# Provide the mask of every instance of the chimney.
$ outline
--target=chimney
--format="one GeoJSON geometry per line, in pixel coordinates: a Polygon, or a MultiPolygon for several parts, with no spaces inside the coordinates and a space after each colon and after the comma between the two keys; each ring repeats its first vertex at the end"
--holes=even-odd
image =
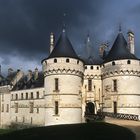
{"type": "Polygon", "coordinates": [[[38,68],[35,68],[34,75],[34,76],[35,81],[38,77],[38,68]]]}
{"type": "Polygon", "coordinates": [[[50,53],[53,51],[54,47],[55,38],[53,33],[51,31],[50,38],[50,53]]]}
{"type": "Polygon", "coordinates": [[[8,76],[12,74],[14,72],[12,68],[9,68],[8,71],[8,76]]]}
{"type": "Polygon", "coordinates": [[[108,44],[106,43],[104,43],[100,45],[99,50],[99,56],[102,58],[104,58],[104,53],[107,48],[108,48],[108,44]]]}
{"type": "Polygon", "coordinates": [[[32,77],[32,71],[30,70],[28,70],[27,79],[28,82],[32,77]]]}
{"type": "Polygon", "coordinates": [[[134,34],[130,29],[127,34],[128,34],[128,48],[130,52],[130,53],[135,54],[135,50],[134,41],[134,34]]]}

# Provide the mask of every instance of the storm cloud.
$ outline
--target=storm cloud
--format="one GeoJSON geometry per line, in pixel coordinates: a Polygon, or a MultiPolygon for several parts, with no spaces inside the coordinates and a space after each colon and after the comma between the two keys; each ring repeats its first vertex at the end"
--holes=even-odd
{"type": "Polygon", "coordinates": [[[0,3],[0,61],[4,72],[8,67],[12,67],[16,69],[21,68],[25,70],[35,67],[41,67],[41,60],[49,55],[49,38],[50,32],[54,32],[57,40],[61,32],[63,27],[64,21],[66,25],[66,30],[69,37],[77,53],[81,55],[84,45],[84,41],[87,34],[89,32],[93,42],[93,46],[98,49],[99,45],[104,42],[108,41],[110,46],[111,46],[118,32],[118,27],[121,22],[122,26],[122,30],[126,38],[126,33],[130,28],[135,34],[136,54],[139,58],[140,54],[139,46],[140,42],[139,37],[140,39],[140,4],[139,0],[132,1],[130,0],[117,1],[115,0],[1,0],[0,3]],[[63,14],[66,13],[66,17],[64,19],[63,14]]]}

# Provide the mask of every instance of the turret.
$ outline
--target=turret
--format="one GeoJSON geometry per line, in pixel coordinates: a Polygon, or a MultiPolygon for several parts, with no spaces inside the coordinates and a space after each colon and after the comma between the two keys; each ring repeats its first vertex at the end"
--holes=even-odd
{"type": "Polygon", "coordinates": [[[132,31],[128,31],[127,35],[128,33],[128,48],[132,54],[135,54],[135,50],[134,39],[134,33],[132,31]]]}
{"type": "Polygon", "coordinates": [[[45,125],[67,124],[77,123],[81,123],[82,121],[82,113],[81,92],[84,67],[83,61],[79,59],[79,58],[75,52],[68,38],[67,37],[66,32],[64,29],[54,48],[49,57],[43,60],[42,62],[43,66],[44,78],[45,98],[45,104],[46,102],[45,111],[45,125]]]}

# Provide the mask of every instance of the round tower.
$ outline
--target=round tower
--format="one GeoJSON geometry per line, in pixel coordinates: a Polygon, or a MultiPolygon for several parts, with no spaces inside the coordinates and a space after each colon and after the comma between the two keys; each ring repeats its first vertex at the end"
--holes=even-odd
{"type": "Polygon", "coordinates": [[[76,123],[81,123],[82,119],[81,120],[82,116],[81,91],[83,79],[84,66],[83,61],[80,60],[76,54],[69,40],[66,35],[65,31],[64,29],[54,48],[50,56],[42,61],[43,67],[44,76],[45,98],[46,105],[45,118],[45,125],[67,124],[76,123]]]}
{"type": "Polygon", "coordinates": [[[105,59],[105,61],[102,67],[102,78],[103,84],[104,104],[104,112],[106,112],[108,116],[109,115],[116,115],[116,117],[126,119],[138,120],[140,113],[140,107],[139,109],[140,103],[139,104],[140,99],[140,92],[139,94],[140,88],[139,84],[140,82],[140,63],[139,59],[136,58],[134,54],[130,53],[130,52],[127,47],[127,43],[122,33],[120,32],[117,37],[109,53],[105,59]]]}

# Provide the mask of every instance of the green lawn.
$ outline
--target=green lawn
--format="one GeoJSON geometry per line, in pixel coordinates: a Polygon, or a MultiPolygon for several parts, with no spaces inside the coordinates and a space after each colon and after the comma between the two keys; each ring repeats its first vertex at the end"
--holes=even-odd
{"type": "Polygon", "coordinates": [[[27,129],[15,131],[7,133],[0,135],[0,140],[13,139],[24,140],[28,139],[29,140],[38,140],[36,139],[42,140],[40,139],[49,140],[135,140],[135,135],[133,132],[126,128],[120,126],[114,125],[108,123],[100,122],[97,122],[93,123],[78,124],[64,125],[58,125],[54,126],[42,127],[27,129]]]}
{"type": "Polygon", "coordinates": [[[10,129],[0,129],[0,134],[10,133],[11,132],[15,130],[10,129]]]}

